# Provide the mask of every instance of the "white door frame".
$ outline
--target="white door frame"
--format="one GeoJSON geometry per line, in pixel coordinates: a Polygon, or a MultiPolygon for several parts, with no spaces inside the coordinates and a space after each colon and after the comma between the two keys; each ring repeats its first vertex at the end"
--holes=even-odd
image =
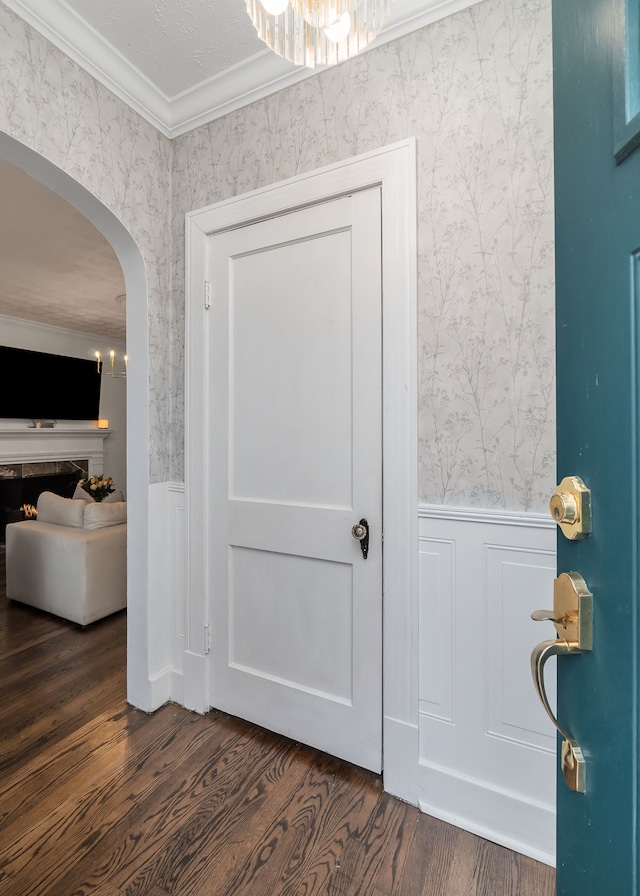
{"type": "Polygon", "coordinates": [[[205,288],[207,278],[209,237],[214,233],[379,184],[382,192],[383,468],[384,565],[383,572],[383,764],[385,790],[417,805],[418,761],[418,659],[417,366],[417,277],[416,144],[412,138],[189,213],[186,217],[186,336],[185,340],[186,452],[185,492],[188,552],[187,573],[187,624],[184,661],[184,702],[187,707],[203,713],[210,709],[208,689],[208,641],[209,609],[205,597],[210,591],[206,548],[210,524],[203,495],[208,494],[208,349],[205,288]]]}

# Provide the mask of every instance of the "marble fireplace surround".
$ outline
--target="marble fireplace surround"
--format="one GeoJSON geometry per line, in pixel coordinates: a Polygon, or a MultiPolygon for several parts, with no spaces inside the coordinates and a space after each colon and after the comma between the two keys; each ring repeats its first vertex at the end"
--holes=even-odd
{"type": "MultiPolygon", "coordinates": [[[[40,480],[44,488],[58,489],[51,484],[59,476],[64,477],[82,470],[82,476],[90,476],[103,471],[104,452],[104,439],[110,434],[108,430],[62,428],[38,429],[26,426],[0,429],[0,486],[8,502],[6,507],[0,507],[0,544],[3,540],[5,525],[18,519],[15,515],[20,505],[20,497],[15,508],[10,504],[16,497],[11,484],[40,480]]],[[[26,492],[22,495],[32,504],[33,496],[27,497],[26,492]]]]}
{"type": "Polygon", "coordinates": [[[88,474],[88,461],[84,458],[64,460],[49,460],[32,462],[5,464],[0,464],[0,484],[4,481],[11,481],[28,478],[37,478],[60,475],[73,474],[80,474],[81,478],[86,478],[88,474]]]}
{"type": "Polygon", "coordinates": [[[42,491],[52,491],[65,497],[71,497],[79,478],[86,478],[88,471],[88,460],[79,458],[75,460],[45,460],[20,463],[0,464],[0,543],[6,543],[6,525],[33,517],[42,491]]]}

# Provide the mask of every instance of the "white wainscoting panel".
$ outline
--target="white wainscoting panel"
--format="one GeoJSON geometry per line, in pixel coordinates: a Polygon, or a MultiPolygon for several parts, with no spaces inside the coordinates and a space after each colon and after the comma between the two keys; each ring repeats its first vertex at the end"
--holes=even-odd
{"type": "Polygon", "coordinates": [[[184,650],[187,626],[186,575],[186,556],[187,546],[184,484],[180,483],[170,483],[168,493],[168,514],[169,536],[168,552],[171,560],[171,566],[169,580],[172,597],[174,627],[171,633],[171,662],[173,673],[172,699],[182,703],[183,690],[182,685],[184,650]],[[177,700],[178,694],[181,699],[177,700]]]}
{"type": "Polygon", "coordinates": [[[419,687],[420,713],[447,722],[454,723],[455,651],[455,542],[433,539],[429,541],[421,538],[419,556],[419,575],[421,599],[423,594],[422,585],[428,582],[428,598],[426,604],[421,600],[420,625],[420,676],[419,687]]]}
{"type": "MultiPolygon", "coordinates": [[[[538,702],[530,675],[530,654],[537,642],[556,636],[551,623],[533,623],[529,616],[534,609],[552,606],[555,571],[555,525],[541,516],[427,507],[421,507],[419,525],[420,617],[420,671],[419,694],[420,726],[419,791],[422,810],[551,865],[555,855],[555,730],[538,702]]],[[[549,662],[546,677],[548,692],[555,694],[555,670],[549,662]]]]}
{"type": "Polygon", "coordinates": [[[165,482],[151,485],[149,492],[150,509],[149,554],[149,591],[152,608],[150,627],[151,707],[155,709],[170,700],[184,706],[184,665],[186,618],[186,533],[184,487],[182,483],[165,482]]]}

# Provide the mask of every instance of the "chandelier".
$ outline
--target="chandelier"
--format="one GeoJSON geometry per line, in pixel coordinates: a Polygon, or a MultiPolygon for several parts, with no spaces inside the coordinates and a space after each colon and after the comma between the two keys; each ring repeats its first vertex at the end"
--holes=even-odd
{"type": "Polygon", "coordinates": [[[313,68],[317,65],[332,65],[353,57],[362,51],[376,36],[389,18],[392,0],[245,0],[248,13],[261,40],[278,55],[295,64],[313,68]]]}
{"type": "Polygon", "coordinates": [[[109,353],[110,369],[107,371],[103,371],[102,353],[99,351],[95,351],[95,355],[97,363],[97,368],[98,372],[116,378],[124,378],[127,376],[128,356],[125,354],[123,359],[124,365],[122,369],[118,371],[115,367],[116,351],[111,349],[109,353]]]}

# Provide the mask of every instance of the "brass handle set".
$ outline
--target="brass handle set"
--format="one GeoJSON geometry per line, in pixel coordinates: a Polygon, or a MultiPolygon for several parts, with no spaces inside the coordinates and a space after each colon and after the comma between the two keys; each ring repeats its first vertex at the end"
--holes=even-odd
{"type": "MultiPolygon", "coordinates": [[[[553,621],[558,637],[554,640],[543,641],[534,648],[531,657],[531,669],[536,691],[547,714],[562,737],[561,765],[567,785],[574,791],[586,792],[586,765],[583,751],[573,737],[559,724],[549,704],[544,682],[544,665],[551,656],[581,654],[592,649],[593,639],[593,598],[582,576],[576,572],[561,573],[554,581],[554,610],[535,610],[530,617],[535,621],[553,621]]],[[[578,477],[568,477],[563,479],[550,501],[551,513],[564,535],[571,540],[580,540],[591,532],[590,492],[578,477]]]]}

